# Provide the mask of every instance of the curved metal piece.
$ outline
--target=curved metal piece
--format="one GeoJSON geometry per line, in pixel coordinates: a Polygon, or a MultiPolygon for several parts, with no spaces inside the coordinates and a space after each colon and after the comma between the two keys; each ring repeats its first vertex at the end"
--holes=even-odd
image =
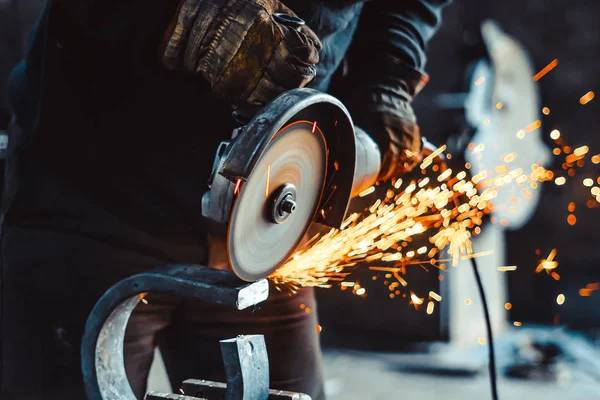
{"type": "Polygon", "coordinates": [[[241,310],[266,300],[268,296],[268,282],[264,279],[251,284],[245,284],[231,272],[218,270],[203,266],[191,265],[174,265],[160,268],[124,279],[108,290],[96,304],[88,319],[82,342],[82,368],[88,400],[137,400],[126,377],[123,354],[123,345],[126,327],[130,316],[138,302],[149,292],[176,295],[183,298],[204,301],[210,303],[227,305],[241,310]]]}
{"type": "Polygon", "coordinates": [[[334,97],[313,89],[303,88],[288,91],[277,97],[258,112],[247,125],[240,129],[238,135],[229,147],[227,156],[219,168],[218,174],[233,183],[239,179],[246,181],[271,140],[281,128],[294,121],[301,120],[315,121],[325,138],[329,156],[328,174],[326,184],[327,191],[323,195],[317,222],[330,226],[340,226],[345,216],[352,189],[352,184],[354,177],[356,152],[353,122],[345,106],[334,97]]]}

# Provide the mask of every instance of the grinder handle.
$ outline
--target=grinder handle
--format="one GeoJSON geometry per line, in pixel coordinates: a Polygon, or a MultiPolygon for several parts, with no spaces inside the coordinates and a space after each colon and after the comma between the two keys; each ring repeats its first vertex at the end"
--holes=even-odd
{"type": "Polygon", "coordinates": [[[376,183],[381,167],[381,152],[378,146],[368,134],[359,127],[355,126],[356,159],[355,168],[351,197],[355,197],[365,190],[376,183]]]}

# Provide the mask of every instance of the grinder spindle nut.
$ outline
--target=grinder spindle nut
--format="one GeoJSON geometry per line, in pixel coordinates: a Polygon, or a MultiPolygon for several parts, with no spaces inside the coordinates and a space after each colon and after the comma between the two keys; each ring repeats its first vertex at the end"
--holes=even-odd
{"type": "Polygon", "coordinates": [[[277,224],[280,224],[286,221],[289,216],[297,209],[296,198],[296,187],[292,184],[284,184],[273,193],[273,197],[272,208],[270,212],[271,221],[277,224]]]}

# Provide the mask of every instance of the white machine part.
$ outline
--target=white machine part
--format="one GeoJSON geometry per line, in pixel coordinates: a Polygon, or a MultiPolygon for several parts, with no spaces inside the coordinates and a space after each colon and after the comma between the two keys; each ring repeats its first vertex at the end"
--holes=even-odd
{"type": "MultiPolygon", "coordinates": [[[[471,143],[484,145],[484,150],[476,154],[470,150],[466,150],[465,159],[472,164],[471,171],[472,175],[488,170],[494,176],[496,167],[503,164],[503,157],[514,152],[517,157],[508,164],[510,171],[521,167],[524,173],[530,173],[532,164],[547,165],[551,153],[541,139],[541,129],[525,132],[523,137],[517,133],[540,118],[540,102],[537,84],[532,78],[535,72],[527,52],[520,43],[504,32],[495,22],[487,21],[482,24],[482,32],[492,63],[482,59],[476,65],[466,106],[467,119],[477,131],[471,143]],[[496,107],[500,101],[503,107],[496,107]]],[[[505,246],[505,229],[518,229],[525,225],[534,213],[540,199],[541,185],[535,190],[526,187],[531,194],[528,198],[522,194],[522,187],[513,181],[498,188],[498,195],[493,201],[496,207],[492,214],[499,220],[507,220],[507,227],[498,223],[485,225],[481,234],[473,238],[474,251],[494,250],[492,254],[480,259],[480,274],[486,290],[493,331],[497,332],[507,327],[507,312],[504,307],[507,300],[507,276],[497,271],[497,267],[506,265],[505,246]],[[513,202],[513,198],[519,198],[518,204],[513,202]]],[[[461,260],[458,267],[452,271],[449,292],[461,294],[450,296],[450,340],[453,345],[471,347],[479,337],[485,337],[485,325],[481,307],[465,306],[465,298],[478,299],[477,286],[468,260],[461,260]]]]}
{"type": "MultiPolygon", "coordinates": [[[[487,21],[482,24],[482,34],[491,59],[491,64],[485,60],[481,60],[476,65],[471,86],[471,91],[466,101],[466,116],[471,125],[477,127],[477,131],[472,140],[475,145],[483,144],[484,150],[476,154],[468,149],[465,158],[472,166],[472,176],[486,170],[493,174],[496,167],[503,164],[504,156],[514,153],[517,157],[508,164],[511,171],[521,167],[525,173],[531,172],[531,165],[535,163],[541,166],[546,166],[550,158],[550,151],[541,139],[542,128],[528,132],[524,132],[527,126],[541,119],[541,107],[537,85],[532,78],[535,72],[527,53],[521,44],[505,33],[495,22],[487,21]],[[475,84],[481,78],[485,78],[481,84],[475,84]]],[[[514,181],[499,187],[497,197],[493,200],[496,208],[493,214],[499,219],[506,220],[510,229],[519,229],[530,219],[536,208],[540,197],[541,188],[530,190],[532,196],[527,198],[521,194],[522,187],[514,181]],[[518,204],[511,203],[513,198],[521,198],[518,204]],[[514,205],[513,213],[508,210],[514,205]]]]}

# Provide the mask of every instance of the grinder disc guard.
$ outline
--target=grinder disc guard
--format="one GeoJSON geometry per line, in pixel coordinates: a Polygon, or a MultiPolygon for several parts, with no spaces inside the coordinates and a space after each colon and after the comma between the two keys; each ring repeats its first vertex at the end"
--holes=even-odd
{"type": "Polygon", "coordinates": [[[324,137],[319,129],[310,121],[297,121],[281,129],[273,138],[262,153],[247,179],[240,187],[232,209],[227,234],[227,251],[231,267],[240,278],[249,281],[257,280],[266,276],[285,263],[301,242],[312,221],[320,202],[327,174],[327,151],[324,137]]]}

